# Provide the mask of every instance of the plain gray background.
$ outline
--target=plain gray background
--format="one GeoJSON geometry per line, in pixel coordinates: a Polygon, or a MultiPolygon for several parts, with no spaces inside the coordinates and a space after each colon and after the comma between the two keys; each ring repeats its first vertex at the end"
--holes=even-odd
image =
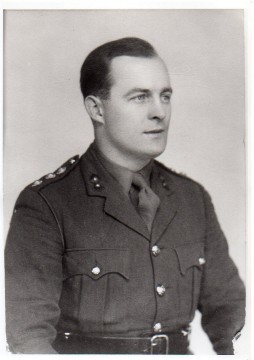
{"type": "MultiPolygon", "coordinates": [[[[244,14],[242,10],[58,10],[17,10],[4,11],[4,215],[5,235],[7,232],[15,201],[20,191],[28,184],[48,173],[53,171],[74,154],[82,154],[93,140],[92,125],[83,105],[82,95],[79,89],[79,71],[84,59],[91,50],[105,42],[127,36],[138,36],[152,43],[168,66],[174,91],[172,102],[172,115],[167,150],[158,158],[167,166],[184,173],[204,185],[211,195],[222,227],[228,239],[230,253],[238,267],[242,278],[245,279],[245,136],[244,14]]],[[[197,315],[191,342],[195,354],[212,354],[211,346],[199,327],[197,315]]]]}

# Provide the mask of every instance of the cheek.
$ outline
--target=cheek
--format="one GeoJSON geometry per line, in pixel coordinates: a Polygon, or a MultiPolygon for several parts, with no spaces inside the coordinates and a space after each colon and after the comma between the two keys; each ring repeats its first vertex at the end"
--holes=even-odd
{"type": "Polygon", "coordinates": [[[140,117],[131,109],[126,109],[120,108],[122,109],[116,109],[111,113],[111,117],[108,119],[111,127],[119,128],[119,129],[123,128],[131,130],[132,129],[140,124],[140,117]]]}
{"type": "Polygon", "coordinates": [[[169,120],[170,120],[172,109],[171,105],[170,105],[167,110],[168,121],[169,120]]]}
{"type": "Polygon", "coordinates": [[[128,121],[128,117],[124,116],[123,116],[122,112],[118,112],[116,111],[111,117],[107,119],[105,129],[110,137],[114,138],[115,139],[125,139],[131,131],[130,122],[128,121]]]}
{"type": "Polygon", "coordinates": [[[130,142],[142,129],[143,125],[143,121],[146,117],[144,113],[145,109],[144,108],[131,106],[125,103],[119,102],[119,104],[115,104],[115,103],[111,106],[105,109],[105,122],[109,132],[115,137],[128,137],[130,142]]]}
{"type": "Polygon", "coordinates": [[[109,106],[105,108],[104,117],[105,115],[105,120],[108,124],[110,127],[115,126],[119,126],[128,113],[124,106],[120,106],[122,105],[117,103],[117,104],[114,103],[109,106]]]}

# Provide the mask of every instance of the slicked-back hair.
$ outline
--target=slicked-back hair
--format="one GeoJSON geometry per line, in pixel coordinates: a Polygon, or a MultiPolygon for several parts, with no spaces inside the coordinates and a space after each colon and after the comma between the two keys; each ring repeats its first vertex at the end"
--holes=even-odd
{"type": "Polygon", "coordinates": [[[126,37],[114,41],[108,42],[94,49],[86,58],[81,68],[80,79],[80,85],[84,100],[89,95],[98,96],[106,100],[109,96],[110,89],[112,85],[110,73],[110,65],[113,58],[120,56],[128,56],[150,58],[158,56],[154,48],[147,41],[134,37],[126,37]]]}

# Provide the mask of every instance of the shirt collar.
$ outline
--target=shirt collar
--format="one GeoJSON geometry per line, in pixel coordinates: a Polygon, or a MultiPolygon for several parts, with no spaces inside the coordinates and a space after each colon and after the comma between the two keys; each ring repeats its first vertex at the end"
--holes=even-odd
{"type": "MultiPolygon", "coordinates": [[[[113,162],[106,157],[98,148],[97,143],[93,142],[91,149],[94,155],[98,160],[104,168],[122,187],[125,193],[128,195],[131,187],[133,174],[134,172],[113,162]]],[[[150,180],[153,164],[153,158],[147,165],[137,172],[139,173],[144,177],[148,185],[150,186],[150,180]]]]}

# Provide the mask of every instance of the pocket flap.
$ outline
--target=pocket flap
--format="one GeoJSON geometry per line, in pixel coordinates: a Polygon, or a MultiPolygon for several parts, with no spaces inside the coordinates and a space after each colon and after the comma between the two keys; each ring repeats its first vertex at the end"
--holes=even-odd
{"type": "Polygon", "coordinates": [[[63,258],[64,276],[65,279],[72,276],[79,275],[86,275],[94,279],[99,279],[104,275],[110,273],[117,273],[124,277],[124,278],[129,279],[129,249],[90,249],[88,250],[70,250],[65,253],[63,258]]]}
{"type": "Polygon", "coordinates": [[[186,244],[176,247],[175,250],[177,254],[178,259],[181,273],[184,275],[189,268],[193,266],[197,266],[201,269],[204,264],[205,264],[204,249],[204,243],[188,243],[190,244],[186,244]]]}

